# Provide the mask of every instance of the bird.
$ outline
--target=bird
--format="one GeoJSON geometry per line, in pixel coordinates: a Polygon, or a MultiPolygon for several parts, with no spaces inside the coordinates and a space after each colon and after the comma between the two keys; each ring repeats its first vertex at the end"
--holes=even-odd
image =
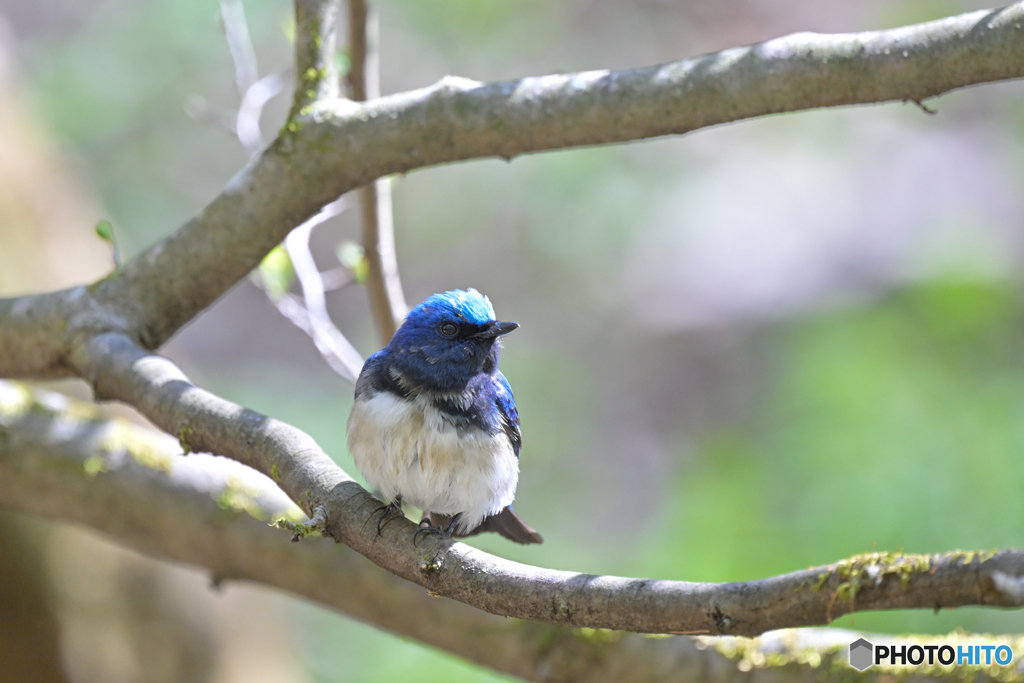
{"type": "Polygon", "coordinates": [[[520,544],[542,543],[543,538],[511,509],[519,476],[519,458],[522,441],[519,416],[510,384],[498,368],[501,338],[519,327],[518,323],[497,321],[491,301],[473,288],[436,293],[411,310],[386,347],[368,358],[357,380],[353,407],[348,420],[348,448],[356,467],[384,506],[378,507],[377,531],[394,515],[403,515],[402,505],[408,503],[425,513],[412,540],[427,532],[445,539],[466,537],[493,531],[520,544]]]}

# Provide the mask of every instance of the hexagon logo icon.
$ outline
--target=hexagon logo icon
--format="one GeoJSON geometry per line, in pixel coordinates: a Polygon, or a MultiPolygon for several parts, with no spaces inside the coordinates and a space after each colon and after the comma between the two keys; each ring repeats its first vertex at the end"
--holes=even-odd
{"type": "Polygon", "coordinates": [[[872,665],[873,655],[873,645],[863,637],[849,644],[849,662],[851,666],[859,671],[863,671],[872,665]]]}

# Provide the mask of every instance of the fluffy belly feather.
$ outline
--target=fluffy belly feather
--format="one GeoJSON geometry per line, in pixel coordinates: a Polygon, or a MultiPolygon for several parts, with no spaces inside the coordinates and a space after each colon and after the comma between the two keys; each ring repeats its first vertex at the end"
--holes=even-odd
{"type": "Polygon", "coordinates": [[[391,502],[402,496],[403,501],[423,510],[446,515],[462,514],[457,531],[464,533],[474,528],[488,515],[495,514],[512,502],[518,478],[518,463],[509,440],[502,431],[493,436],[475,427],[460,429],[445,421],[440,412],[423,399],[407,401],[387,392],[381,392],[355,403],[348,424],[348,446],[356,466],[379,496],[391,502]]]}

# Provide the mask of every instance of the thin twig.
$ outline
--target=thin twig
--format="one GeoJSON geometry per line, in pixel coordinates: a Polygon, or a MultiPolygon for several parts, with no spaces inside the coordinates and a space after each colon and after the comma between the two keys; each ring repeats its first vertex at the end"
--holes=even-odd
{"type": "Polygon", "coordinates": [[[317,267],[309,247],[309,238],[314,227],[341,213],[348,207],[347,195],[326,206],[315,216],[293,230],[286,238],[284,244],[303,292],[303,306],[308,317],[308,329],[304,328],[311,337],[318,350],[335,372],[354,383],[360,372],[363,361],[360,355],[347,339],[333,323],[327,310],[325,295],[326,288],[321,274],[317,267]]]}
{"type": "MultiPolygon", "coordinates": [[[[291,231],[285,239],[285,245],[303,291],[302,312],[297,309],[298,301],[292,297],[286,297],[274,302],[283,315],[309,334],[321,355],[336,373],[354,383],[364,362],[360,355],[332,321],[326,309],[325,294],[327,288],[309,249],[309,239],[312,228],[347,209],[347,200],[343,192],[337,199],[322,207],[320,211],[291,231]]],[[[295,0],[296,24],[296,89],[292,112],[292,118],[315,100],[337,97],[339,92],[338,75],[335,59],[337,26],[341,0],[295,0]]]]}
{"type": "Polygon", "coordinates": [[[325,292],[355,280],[345,269],[338,268],[322,273],[318,270],[309,247],[309,240],[313,228],[348,209],[347,195],[326,206],[319,213],[296,228],[286,237],[284,245],[303,293],[301,298],[290,293],[274,294],[265,286],[261,278],[254,274],[252,281],[265,292],[266,296],[282,315],[310,337],[330,368],[343,378],[354,383],[358,377],[363,361],[359,353],[333,323],[326,308],[325,292]]]}
{"type": "Polygon", "coordinates": [[[259,153],[266,145],[261,133],[260,122],[265,105],[284,90],[284,80],[281,74],[271,73],[254,82],[245,92],[237,113],[234,131],[240,142],[251,157],[259,153]]]}
{"type": "Polygon", "coordinates": [[[312,315],[325,320],[329,318],[326,307],[325,292],[322,276],[315,263],[309,248],[309,241],[313,229],[324,222],[343,213],[349,206],[348,196],[344,195],[326,206],[317,214],[290,232],[283,243],[288,252],[303,291],[306,306],[312,315]]]}
{"type": "Polygon", "coordinates": [[[255,51],[251,40],[242,0],[220,0],[221,17],[226,40],[235,69],[236,81],[236,88],[240,98],[244,98],[245,94],[258,79],[258,66],[255,51]]]}
{"type": "Polygon", "coordinates": [[[399,274],[394,238],[390,178],[381,178],[358,190],[361,212],[362,239],[367,267],[366,286],[372,316],[382,345],[387,345],[408,311],[399,274]]]}
{"type": "MultiPolygon", "coordinates": [[[[274,297],[267,292],[268,299],[283,317],[309,336],[329,367],[338,375],[350,382],[355,383],[362,366],[362,358],[335,326],[327,328],[315,322],[301,298],[292,294],[274,297]]],[[[254,284],[261,286],[258,278],[254,284]]]]}
{"type": "MultiPolygon", "coordinates": [[[[381,178],[359,189],[363,247],[367,264],[366,286],[372,316],[381,342],[385,344],[389,341],[408,310],[399,274],[395,246],[390,179],[381,178]]],[[[379,58],[378,50],[379,34],[379,20],[368,0],[349,0],[349,40],[350,68],[346,78],[351,99],[359,102],[380,97],[379,58]]]]}
{"type": "Polygon", "coordinates": [[[377,46],[379,39],[379,24],[367,0],[348,0],[348,38],[349,68],[345,77],[349,97],[355,101],[363,101],[380,97],[379,74],[379,57],[377,51],[377,46]]]}
{"type": "MultiPolygon", "coordinates": [[[[361,356],[333,323],[327,311],[325,297],[326,286],[309,249],[309,239],[312,229],[325,221],[342,213],[347,207],[347,201],[343,195],[289,233],[285,240],[285,246],[303,291],[302,300],[292,295],[273,296],[258,278],[254,279],[283,316],[309,335],[331,369],[347,380],[355,382],[363,362],[361,356]]],[[[241,100],[232,131],[252,158],[265,147],[259,123],[265,104],[282,91],[284,83],[280,74],[271,74],[257,80],[258,68],[241,0],[221,0],[222,17],[226,36],[236,73],[236,83],[241,100]]],[[[331,15],[330,8],[325,5],[316,8],[319,13],[308,19],[311,29],[321,26],[319,17],[331,15]]]]}
{"type": "Polygon", "coordinates": [[[325,292],[329,292],[338,290],[356,281],[351,271],[347,268],[338,266],[322,272],[320,274],[325,292]]]}
{"type": "Polygon", "coordinates": [[[264,106],[283,90],[283,79],[280,74],[272,73],[262,78],[258,77],[258,64],[241,0],[220,0],[222,24],[235,72],[236,87],[240,100],[240,105],[230,129],[252,158],[265,146],[260,127],[260,121],[264,106]]]}
{"type": "Polygon", "coordinates": [[[237,136],[237,111],[212,105],[202,96],[193,94],[186,99],[183,106],[184,113],[194,121],[211,125],[227,132],[233,136],[237,136]]]}

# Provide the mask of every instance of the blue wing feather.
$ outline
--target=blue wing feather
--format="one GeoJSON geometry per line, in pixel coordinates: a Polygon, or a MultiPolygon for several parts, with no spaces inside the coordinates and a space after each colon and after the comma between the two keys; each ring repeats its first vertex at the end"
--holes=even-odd
{"type": "Polygon", "coordinates": [[[510,440],[515,454],[518,459],[520,453],[521,441],[520,421],[513,394],[510,386],[504,375],[499,370],[495,376],[497,387],[495,398],[495,403],[501,415],[503,429],[510,440]]]}

